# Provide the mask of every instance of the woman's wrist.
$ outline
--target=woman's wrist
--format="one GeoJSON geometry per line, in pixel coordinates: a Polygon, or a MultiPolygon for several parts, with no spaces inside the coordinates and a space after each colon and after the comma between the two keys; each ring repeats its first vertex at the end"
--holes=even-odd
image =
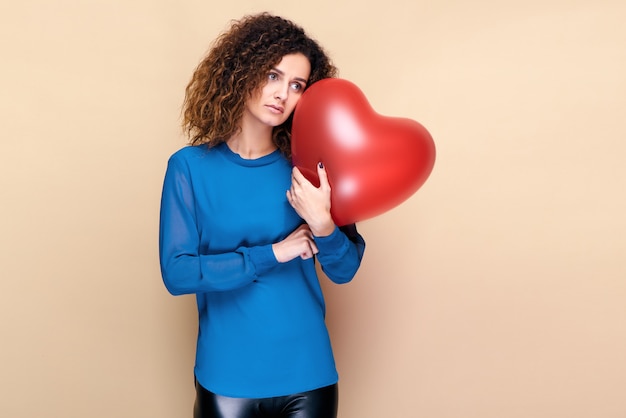
{"type": "Polygon", "coordinates": [[[311,223],[308,224],[310,229],[312,233],[315,237],[322,237],[329,236],[334,230],[336,226],[329,214],[328,218],[319,222],[311,223]]]}

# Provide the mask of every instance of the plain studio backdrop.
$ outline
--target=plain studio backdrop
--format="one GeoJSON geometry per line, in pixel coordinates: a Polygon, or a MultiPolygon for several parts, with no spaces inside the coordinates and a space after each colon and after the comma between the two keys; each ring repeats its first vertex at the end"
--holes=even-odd
{"type": "Polygon", "coordinates": [[[340,379],[340,418],[622,418],[626,416],[626,5],[622,0],[440,1],[272,1],[25,0],[3,2],[0,8],[0,296],[1,331],[0,416],[9,418],[190,417],[194,394],[192,369],[197,322],[193,296],[170,297],[161,282],[157,255],[160,190],[168,156],[186,144],[178,125],[184,86],[214,37],[241,15],[267,10],[296,21],[324,45],[340,69],[340,76],[358,84],[378,113],[416,119],[432,132],[438,151],[434,172],[422,188],[403,204],[358,226],[369,244],[362,267],[353,283],[339,287],[323,282],[340,379]]]}

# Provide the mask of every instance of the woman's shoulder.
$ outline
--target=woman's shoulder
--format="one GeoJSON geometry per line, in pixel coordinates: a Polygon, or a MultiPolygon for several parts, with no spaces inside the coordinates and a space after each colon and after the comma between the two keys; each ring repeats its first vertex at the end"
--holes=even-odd
{"type": "Polygon", "coordinates": [[[199,145],[188,145],[180,149],[173,153],[170,157],[170,161],[174,160],[175,161],[191,163],[209,158],[215,154],[215,150],[221,146],[210,147],[205,144],[201,144],[199,145]]]}

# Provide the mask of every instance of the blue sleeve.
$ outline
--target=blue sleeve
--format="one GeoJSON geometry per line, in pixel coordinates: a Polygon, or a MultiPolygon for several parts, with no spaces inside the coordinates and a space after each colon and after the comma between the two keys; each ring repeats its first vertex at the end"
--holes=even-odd
{"type": "Polygon", "coordinates": [[[278,264],[270,245],[251,247],[241,247],[232,252],[208,255],[199,253],[200,243],[195,207],[195,195],[186,164],[178,162],[175,158],[171,158],[168,164],[162,191],[160,218],[159,252],[162,277],[165,285],[169,292],[174,295],[230,290],[242,287],[252,282],[264,273],[278,264]]]}
{"type": "Polygon", "coordinates": [[[329,236],[323,237],[315,237],[315,241],[318,247],[319,252],[316,256],[325,274],[334,282],[340,284],[350,282],[356,273],[360,265],[365,249],[365,242],[361,235],[358,233],[355,225],[351,224],[343,227],[335,227],[335,229],[329,236]]]}

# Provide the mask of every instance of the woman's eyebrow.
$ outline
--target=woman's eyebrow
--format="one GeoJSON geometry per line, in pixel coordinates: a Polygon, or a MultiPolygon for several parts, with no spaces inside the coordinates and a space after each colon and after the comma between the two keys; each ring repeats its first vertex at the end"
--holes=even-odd
{"type": "MultiPolygon", "coordinates": [[[[305,84],[309,83],[308,82],[308,80],[298,77],[294,77],[294,80],[299,81],[305,84]]],[[[273,67],[272,70],[276,72],[282,76],[284,76],[284,72],[277,68],[273,67]]]]}

